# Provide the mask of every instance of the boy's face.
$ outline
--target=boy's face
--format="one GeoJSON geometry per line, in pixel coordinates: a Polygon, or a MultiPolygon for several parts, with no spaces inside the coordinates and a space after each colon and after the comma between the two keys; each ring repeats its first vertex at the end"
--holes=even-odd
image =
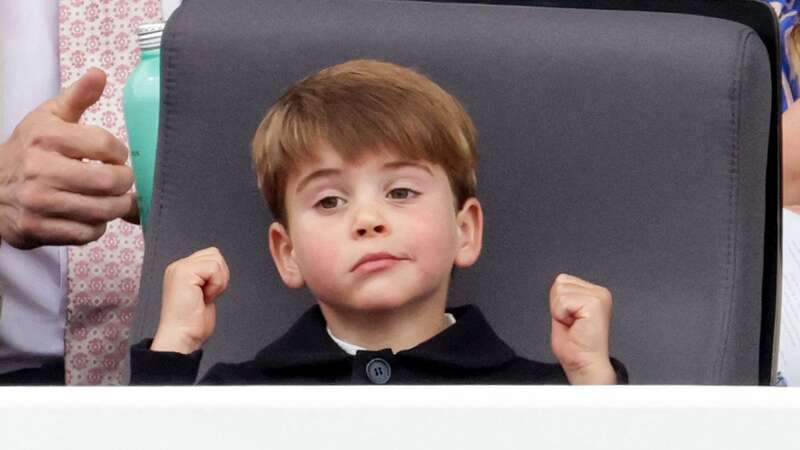
{"type": "Polygon", "coordinates": [[[288,179],[285,199],[288,229],[275,222],[270,229],[270,250],[283,280],[290,287],[308,286],[318,300],[331,308],[354,311],[372,311],[396,309],[413,302],[434,298],[445,302],[452,265],[464,267],[474,264],[480,252],[482,237],[482,211],[477,199],[469,199],[460,210],[456,210],[454,197],[446,174],[440,166],[422,161],[403,160],[389,152],[371,152],[355,162],[347,162],[328,146],[322,145],[317,162],[305,164],[288,179]]]}

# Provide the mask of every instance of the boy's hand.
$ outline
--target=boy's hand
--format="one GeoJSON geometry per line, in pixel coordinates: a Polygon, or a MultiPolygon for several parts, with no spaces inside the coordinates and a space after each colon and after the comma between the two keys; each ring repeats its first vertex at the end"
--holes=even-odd
{"type": "Polygon", "coordinates": [[[550,290],[550,309],[552,318],[551,323],[552,328],[551,341],[552,350],[562,366],[571,384],[616,384],[616,375],[610,362],[608,347],[609,328],[611,315],[612,297],[608,289],[593,284],[576,277],[560,273],[556,278],[550,290]]]}
{"type": "Polygon", "coordinates": [[[211,247],[200,251],[170,264],[165,271],[160,322],[151,347],[152,351],[170,351],[188,354],[199,349],[212,334],[215,326],[215,300],[226,290],[230,276],[229,268],[218,248],[211,247]]]}

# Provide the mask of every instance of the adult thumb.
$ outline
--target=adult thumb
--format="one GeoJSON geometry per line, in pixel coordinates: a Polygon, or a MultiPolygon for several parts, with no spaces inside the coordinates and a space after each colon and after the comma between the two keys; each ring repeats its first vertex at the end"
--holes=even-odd
{"type": "Polygon", "coordinates": [[[99,100],[106,84],[106,74],[101,70],[97,68],[90,68],[84,75],[63,91],[54,99],[54,113],[63,120],[68,122],[77,123],[86,109],[99,100]]]}

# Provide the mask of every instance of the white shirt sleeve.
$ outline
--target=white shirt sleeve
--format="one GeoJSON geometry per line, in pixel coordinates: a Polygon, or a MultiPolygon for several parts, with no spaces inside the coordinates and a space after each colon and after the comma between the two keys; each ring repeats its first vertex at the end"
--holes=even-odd
{"type": "MultiPolygon", "coordinates": [[[[0,314],[0,373],[37,366],[51,359],[63,357],[64,349],[63,339],[66,314],[66,247],[43,247],[26,251],[18,250],[4,243],[0,248],[0,282],[3,286],[3,305],[0,314]]],[[[2,0],[0,4],[0,52],[3,56],[1,95],[3,115],[0,131],[0,142],[4,142],[27,113],[49,98],[57,94],[59,89],[58,45],[58,1],[2,0]]]]}

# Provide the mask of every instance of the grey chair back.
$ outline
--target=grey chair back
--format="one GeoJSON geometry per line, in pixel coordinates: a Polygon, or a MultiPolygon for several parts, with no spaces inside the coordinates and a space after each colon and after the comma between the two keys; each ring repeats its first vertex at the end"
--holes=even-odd
{"type": "Polygon", "coordinates": [[[452,304],[477,303],[499,335],[523,356],[553,362],[549,346],[548,289],[557,273],[568,272],[608,287],[614,295],[611,352],[628,366],[631,383],[754,384],[768,382],[771,374],[779,250],[779,162],[777,140],[774,22],[768,7],[751,0],[721,12],[718,2],[650,2],[608,1],[582,8],[579,2],[509,2],[518,4],[353,0],[185,0],[168,22],[162,44],[162,95],[159,152],[139,303],[131,340],[153,335],[158,321],[163,270],[170,262],[209,245],[220,247],[232,271],[230,289],[219,301],[217,331],[206,347],[202,371],[217,361],[244,361],[281,334],[314,301],[307,292],[287,290],[281,283],[267,250],[267,229],[272,219],[256,185],[249,154],[253,133],[268,108],[294,82],[325,67],[356,58],[379,58],[419,69],[461,100],[477,125],[480,159],[478,193],[485,209],[484,251],[475,267],[456,272],[449,300],[452,304]]]}

